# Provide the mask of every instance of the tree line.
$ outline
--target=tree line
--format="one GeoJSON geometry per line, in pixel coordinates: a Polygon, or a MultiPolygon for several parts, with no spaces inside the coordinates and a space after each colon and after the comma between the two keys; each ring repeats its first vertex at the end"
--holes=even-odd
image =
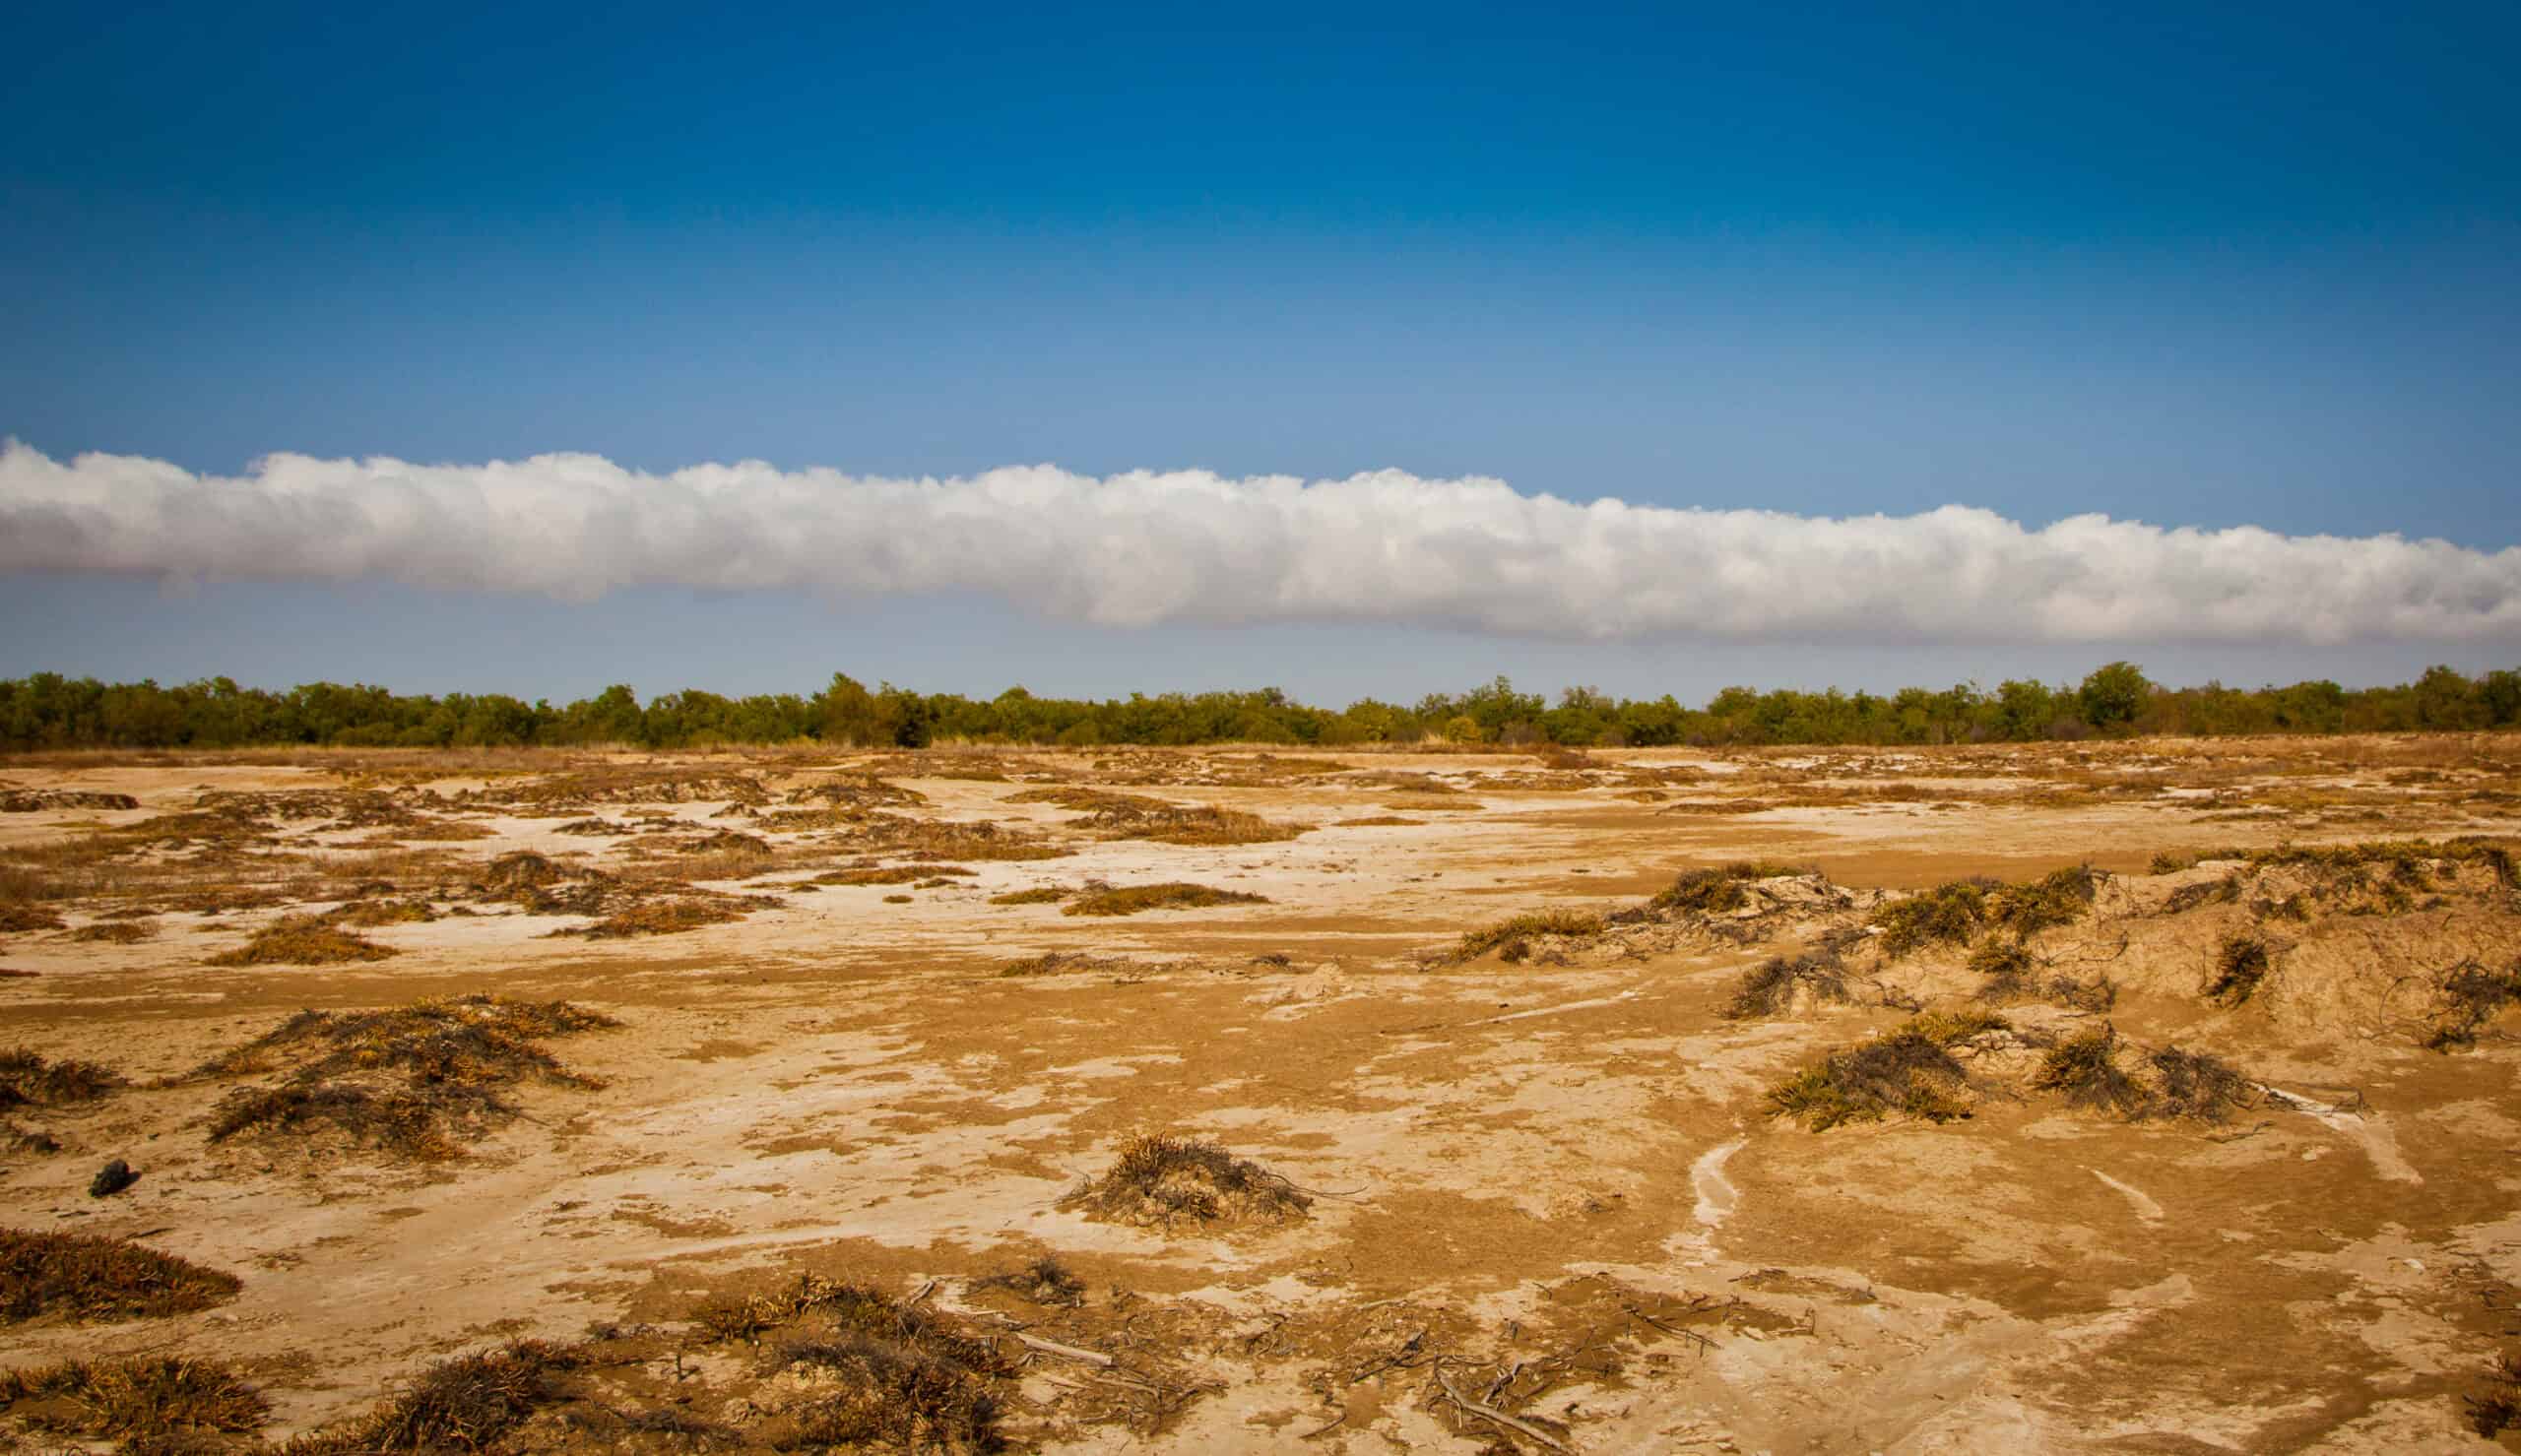
{"type": "Polygon", "coordinates": [[[1432,693],[1409,705],[1365,698],[1337,711],[1295,702],[1280,691],[1139,694],[1102,701],[1038,697],[1017,686],[987,699],[865,685],[840,672],[818,693],[729,697],[691,688],[641,700],[628,684],[561,705],[499,694],[398,694],[381,687],[315,682],[281,691],[244,687],[224,676],[164,687],[152,680],[115,684],[46,672],[0,682],[0,750],[313,745],[414,747],[625,744],[661,749],[810,741],[857,746],[923,746],[937,742],[1084,745],[1241,742],[1325,746],[1428,742],[1599,746],[1940,743],[2162,734],[2315,733],[2509,728],[2521,722],[2521,669],[2471,675],[2436,665],[2410,684],[2350,690],[2326,680],[2254,688],[2161,686],[2122,661],[2100,666],[2075,685],[2017,680],[1885,693],[1726,688],[1697,708],[1665,696],[1631,700],[1572,686],[1552,700],[1519,691],[1504,676],[1460,694],[1432,693]]]}

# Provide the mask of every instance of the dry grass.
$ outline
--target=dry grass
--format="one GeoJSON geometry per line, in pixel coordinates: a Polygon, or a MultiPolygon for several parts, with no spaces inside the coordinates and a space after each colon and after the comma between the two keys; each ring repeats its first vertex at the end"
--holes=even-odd
{"type": "Polygon", "coordinates": [[[1179,1226],[1258,1222],[1282,1223],[1306,1217],[1312,1200],[1287,1178],[1250,1160],[1237,1159],[1217,1145],[1199,1139],[1160,1134],[1139,1134],[1124,1144],[1113,1166],[1101,1177],[1085,1180],[1061,1200],[1061,1207],[1077,1209],[1098,1220],[1171,1230],[1179,1226]]]}
{"type": "Polygon", "coordinates": [[[29,904],[10,903],[0,905],[0,933],[22,933],[60,930],[67,924],[59,915],[29,904]]]}
{"type": "Polygon", "coordinates": [[[714,1299],[693,1310],[693,1321],[711,1342],[744,1340],[766,1351],[765,1368],[800,1377],[810,1398],[783,1413],[781,1430],[760,1432],[766,1443],[783,1449],[852,1447],[956,1453],[1000,1450],[1001,1387],[1017,1373],[1013,1364],[957,1319],[871,1288],[806,1275],[795,1284],[753,1299],[714,1299]]]}
{"type": "Polygon", "coordinates": [[[1774,861],[1754,860],[1687,871],[1647,903],[1649,910],[1702,915],[1725,914],[1742,909],[1748,902],[1747,884],[1764,879],[1804,875],[1813,872],[1807,867],[1774,861]]]}
{"type": "Polygon", "coordinates": [[[396,948],[383,945],[307,916],[289,916],[255,932],[244,946],[207,959],[206,964],[219,967],[240,967],[270,965],[310,966],[379,961],[402,953],[396,948]]]}
{"type": "Polygon", "coordinates": [[[2171,1045],[2155,1050],[2149,1058],[2159,1085],[2143,1115],[2180,1118],[2213,1124],[2226,1120],[2233,1108],[2256,1106],[2261,1095],[2244,1074],[2213,1054],[2190,1052],[2171,1045]]]}
{"type": "Polygon", "coordinates": [[[2508,1006],[2521,1002],[2521,961],[2501,972],[2493,972],[2470,960],[2442,974],[2435,986],[2430,1030],[2423,1045],[2431,1049],[2444,1052],[2475,1045],[2480,1032],[2508,1006]]]}
{"type": "Polygon", "coordinates": [[[1118,917],[1158,910],[1197,909],[1228,905],[1268,903],[1265,897],[1184,882],[1169,882],[1147,885],[1112,888],[1086,893],[1063,908],[1064,916],[1118,917]]]}
{"type": "Polygon", "coordinates": [[[2004,930],[2021,941],[2044,929],[2071,923],[2088,913],[2096,892],[2097,875],[2084,865],[2059,870],[2025,884],[2009,885],[1981,878],[1953,881],[1888,904],[1875,913],[1872,923],[1879,930],[1883,955],[1894,959],[1937,943],[1967,944],[1986,930],[2004,930]]]}
{"type": "Polygon", "coordinates": [[[0,1108],[31,1106],[56,1107],[98,1100],[126,1084],[124,1077],[99,1064],[77,1059],[51,1060],[23,1047],[0,1053],[0,1108]]]}
{"type": "Polygon", "coordinates": [[[1073,896],[1077,891],[1055,886],[1040,886],[990,897],[989,904],[1002,906],[1013,906],[1060,903],[1073,896]]]}
{"type": "Polygon", "coordinates": [[[123,1239],[84,1234],[0,1228],[0,1321],[16,1323],[54,1314],[78,1321],[168,1316],[212,1308],[233,1297],[241,1287],[239,1279],[123,1239]]]}
{"type": "Polygon", "coordinates": [[[1051,951],[1003,963],[998,973],[999,977],[1010,979],[1076,972],[1119,970],[1131,964],[1119,958],[1098,957],[1078,952],[1051,951]]]}
{"type": "Polygon", "coordinates": [[[741,901],[685,899],[647,902],[620,910],[589,925],[552,932],[559,935],[604,939],[681,933],[743,919],[750,908],[741,901]]]}
{"type": "Polygon", "coordinates": [[[974,1281],[976,1288],[1007,1291],[1030,1302],[1041,1305],[1073,1307],[1085,1302],[1086,1285],[1054,1256],[1045,1254],[1020,1269],[990,1276],[974,1281]]]}
{"type": "Polygon", "coordinates": [[[2463,1413],[2471,1428],[2484,1439],[2493,1441],[2505,1430],[2521,1429],[2521,1354],[2507,1352],[2498,1356],[2489,1366],[2487,1387],[2480,1392],[2463,1398],[2463,1413]]]}
{"type": "Polygon", "coordinates": [[[1837,955],[1819,951],[1789,958],[1776,957],[1744,974],[1722,1015],[1729,1019],[1740,1020],[1776,1016],[1789,1009],[1799,997],[1817,1003],[1844,1003],[1850,998],[1842,965],[1837,955]]]}
{"type": "Polygon", "coordinates": [[[524,1339],[484,1353],[449,1360],[428,1368],[405,1393],[350,1424],[298,1438],[280,1448],[284,1456],[360,1456],[383,1452],[483,1451],[492,1447],[541,1409],[568,1398],[554,1377],[579,1367],[583,1361],[572,1348],[524,1339]]]}
{"type": "Polygon", "coordinates": [[[408,923],[426,923],[438,918],[426,902],[415,899],[379,899],[356,901],[327,913],[321,918],[326,923],[363,928],[408,923]]]}
{"type": "Polygon", "coordinates": [[[1938,1123],[1972,1116],[1965,1072],[1949,1048],[1983,1034],[2006,1029],[2003,1019],[1979,1012],[1922,1014],[1876,1040],[1836,1051],[1767,1093],[1771,1113],[1787,1117],[1818,1133],[1846,1123],[1874,1121],[1894,1112],[1938,1123]]]}
{"type": "Polygon", "coordinates": [[[1177,845],[1215,846],[1282,842],[1311,831],[1315,825],[1273,822],[1256,814],[1207,806],[1183,806],[1150,797],[1080,787],[1067,786],[1028,790],[1009,796],[1008,803],[1048,802],[1087,812],[1081,823],[1115,839],[1141,839],[1177,845]]]}
{"type": "Polygon", "coordinates": [[[99,1439],[121,1439],[125,1450],[140,1453],[173,1452],[197,1447],[200,1432],[245,1432],[259,1428],[269,1417],[270,1405],[261,1393],[221,1362],[161,1356],[89,1361],[75,1360],[44,1367],[0,1373],[0,1407],[36,1429],[99,1439]]]}
{"type": "Polygon", "coordinates": [[[154,919],[119,919],[92,923],[73,932],[70,938],[77,943],[138,944],[156,938],[160,927],[154,919]]]}
{"type": "MultiPolygon", "coordinates": [[[[1526,913],[1463,933],[1445,958],[1455,963],[1471,960],[1494,950],[1506,953],[1534,936],[1586,937],[1600,934],[1606,926],[1602,918],[1594,913],[1561,909],[1526,913]]],[[[1524,953],[1508,956],[1510,960],[1520,961],[1528,956],[1527,946],[1524,953]]]]}
{"type": "Polygon", "coordinates": [[[2260,988],[2273,969],[2271,950],[2263,939],[2247,935],[2232,935],[2225,938],[2218,947],[2202,994],[2219,1005],[2229,1008],[2242,1005],[2260,988]]]}
{"type": "Polygon", "coordinates": [[[2117,1064],[2118,1039],[2114,1027],[2106,1023],[2050,1046],[2029,1081],[2033,1089],[2062,1093],[2072,1106],[2099,1110],[2112,1110],[2131,1119],[2143,1116],[2152,1100],[2146,1090],[2117,1064]]]}
{"type": "Polygon", "coordinates": [[[1383,814],[1335,820],[1332,827],[1422,827],[1427,821],[1394,814],[1383,814]]]}
{"type": "Polygon", "coordinates": [[[618,1025],[613,1019],[563,1001],[538,1003],[475,996],[356,1013],[300,1012],[262,1037],[213,1058],[192,1074],[198,1078],[225,1078],[286,1069],[283,1083],[234,1090],[215,1108],[208,1135],[215,1144],[249,1131],[339,1131],[355,1142],[424,1162],[460,1157],[460,1138],[478,1135],[515,1115],[497,1090],[526,1080],[589,1091],[601,1081],[569,1071],[540,1041],[618,1025]]]}
{"type": "Polygon", "coordinates": [[[863,868],[828,872],[814,877],[813,883],[832,886],[871,886],[910,884],[942,876],[973,876],[978,872],[966,866],[943,864],[920,864],[920,865],[863,868]]]}

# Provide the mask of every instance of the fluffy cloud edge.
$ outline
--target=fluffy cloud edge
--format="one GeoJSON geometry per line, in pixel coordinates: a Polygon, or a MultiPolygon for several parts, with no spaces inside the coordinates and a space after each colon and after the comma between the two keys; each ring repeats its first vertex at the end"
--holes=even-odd
{"type": "Polygon", "coordinates": [[[2285,535],[2252,526],[2211,530],[2080,515],[2035,529],[1974,506],[1843,518],[1563,500],[1485,477],[1432,479],[1390,470],[1328,479],[1141,471],[1095,478],[1041,465],[947,478],[887,478],[740,462],[651,475],[579,453],[455,466],[273,454],[237,476],[206,475],[147,457],[94,453],[59,461],[13,439],[0,448],[0,570],[138,574],[184,581],[382,579],[431,589],[539,594],[576,602],[650,585],[854,594],[984,593],[1054,617],[1107,626],[1322,621],[1407,623],[1538,638],[1993,642],[2521,640],[2521,546],[2487,552],[2429,538],[2285,535]]]}

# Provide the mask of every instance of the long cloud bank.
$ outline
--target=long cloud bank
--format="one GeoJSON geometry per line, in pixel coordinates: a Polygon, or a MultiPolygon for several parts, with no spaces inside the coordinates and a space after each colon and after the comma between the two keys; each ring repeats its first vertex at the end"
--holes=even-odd
{"type": "Polygon", "coordinates": [[[177,580],[390,580],[428,588],[535,593],[579,601],[637,585],[861,594],[991,593],[1031,610],[1102,625],[1379,620],[1545,637],[2102,642],[2521,639],[2521,546],[2489,553],[2430,539],[2285,536],[2256,528],[2171,529],[2082,515],[2033,530],[1982,509],[1950,506],[1912,516],[1832,518],[1557,500],[1485,478],[1428,479],[1390,471],[1329,480],[1140,472],[1095,479],[1041,466],[941,480],[873,478],[745,463],[645,475],[585,454],[453,467],[271,455],[242,476],[202,475],[148,458],[89,453],[63,463],[13,440],[0,449],[0,570],[133,573],[177,580]]]}

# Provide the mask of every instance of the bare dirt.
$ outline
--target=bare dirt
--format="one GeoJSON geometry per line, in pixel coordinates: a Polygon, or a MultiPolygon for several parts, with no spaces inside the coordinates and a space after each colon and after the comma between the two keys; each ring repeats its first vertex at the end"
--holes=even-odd
{"type": "Polygon", "coordinates": [[[814,1275],[878,1289],[994,1342],[1002,1437],[1038,1450],[2453,1451],[2489,1448],[2464,1404],[2521,1333],[2521,1004],[2454,993],[2521,971],[2521,901],[2498,850],[2521,834],[2521,742],[2420,738],[1528,756],[1235,750],[633,756],[341,754],[44,758],[0,764],[10,788],[132,794],[139,807],[0,814],[0,1046],[103,1064],[126,1083],[94,1100],[5,1109],[60,1150],[0,1152],[0,1226],[122,1236],[244,1280],[231,1301],[159,1319],[0,1323],[0,1367],[134,1354],[217,1357],[263,1390],[272,1439],[339,1424],[444,1360],[530,1336],[610,1353],[505,1448],[731,1449],[778,1441],[783,1355],[703,1332],[695,1308],[814,1275]],[[475,996],[569,1003],[616,1022],[534,1040],[563,1072],[419,1074],[373,1050],[343,1086],[469,1097],[426,1151],[320,1121],[210,1134],[237,1092],[292,1085],[289,1058],[204,1066],[307,1009],[343,1014],[475,996]],[[1776,1112],[1770,1090],[1924,1013],[2002,1018],[1954,1042],[1947,1121],[1897,1109],[1817,1131],[1776,1112]],[[1069,1196],[1143,1132],[1201,1139],[1286,1182],[1265,1218],[1121,1220],[1069,1196]],[[2147,1097],[2163,1047],[2210,1055],[2243,1078],[2221,1121],[2086,1105],[2039,1079],[2056,1046],[2099,1027],[2147,1097]],[[2064,919],[2019,933],[1990,918],[1897,957],[1882,950],[1888,906],[1973,875],[2020,886],[2082,865],[2064,919]],[[235,955],[288,918],[388,954],[299,966],[235,955]],[[1802,953],[1827,966],[1762,1015],[1726,1016],[1746,972],[1802,953]],[[1127,914],[1068,914],[1082,892],[1181,883],[1231,894],[1127,914]],[[1750,860],[1736,903],[1702,911],[1650,903],[1685,872],[1750,860]],[[1536,930],[1457,961],[1464,933],[1538,911],[1601,918],[1598,932],[1536,930]],[[2245,995],[2212,990],[2218,956],[2237,938],[2267,953],[2245,995]],[[2019,942],[2028,978],[1995,995],[1972,955],[2019,942]],[[1011,1277],[1047,1254],[1082,1283],[1073,1299],[1011,1277]],[[1038,791],[1060,787],[1228,812],[1187,816],[1038,791]],[[692,1412],[687,1427],[596,1423],[595,1410],[692,1412]],[[2408,842],[2421,848],[2303,858],[2248,851],[2408,842]],[[111,1157],[139,1173],[127,1191],[91,1199],[90,1178],[111,1157]]]}

